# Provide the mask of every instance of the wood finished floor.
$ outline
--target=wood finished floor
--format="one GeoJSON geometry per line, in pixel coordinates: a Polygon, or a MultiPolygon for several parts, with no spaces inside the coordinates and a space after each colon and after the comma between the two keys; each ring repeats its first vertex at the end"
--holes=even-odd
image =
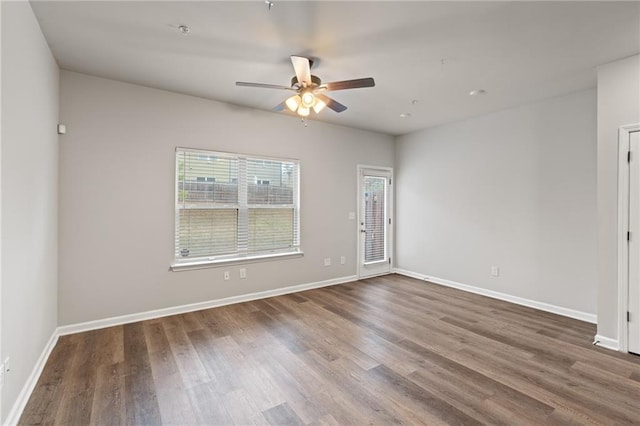
{"type": "Polygon", "coordinates": [[[326,288],[61,337],[53,351],[20,420],[20,424],[108,425],[277,424],[465,424],[640,424],[640,358],[591,346],[595,325],[396,275],[392,275],[326,288]]]}

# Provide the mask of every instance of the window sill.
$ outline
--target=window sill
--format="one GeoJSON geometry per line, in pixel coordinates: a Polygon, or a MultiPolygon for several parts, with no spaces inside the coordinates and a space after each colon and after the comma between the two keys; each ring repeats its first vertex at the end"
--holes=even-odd
{"type": "Polygon", "coordinates": [[[304,257],[304,252],[300,251],[295,251],[297,252],[276,253],[248,256],[239,258],[211,260],[199,260],[190,262],[172,263],[169,269],[174,272],[210,268],[240,264],[244,264],[268,261],[289,259],[291,258],[304,257]]]}

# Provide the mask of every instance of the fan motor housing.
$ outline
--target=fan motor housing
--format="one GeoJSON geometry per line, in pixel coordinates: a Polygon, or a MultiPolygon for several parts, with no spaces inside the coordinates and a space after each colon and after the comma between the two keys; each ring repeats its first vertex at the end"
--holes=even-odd
{"type": "MultiPolygon", "coordinates": [[[[321,82],[321,80],[318,76],[312,75],[311,76],[311,82],[313,86],[320,86],[321,82]]],[[[296,76],[294,76],[291,80],[291,86],[293,87],[299,84],[298,80],[296,76]]]]}

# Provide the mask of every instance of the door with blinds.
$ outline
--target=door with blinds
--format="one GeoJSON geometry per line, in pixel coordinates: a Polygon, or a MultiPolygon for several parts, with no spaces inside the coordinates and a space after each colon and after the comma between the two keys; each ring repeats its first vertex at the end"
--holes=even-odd
{"type": "Polygon", "coordinates": [[[382,169],[359,167],[358,197],[359,249],[359,265],[358,276],[362,278],[390,273],[391,268],[391,251],[390,247],[391,235],[391,203],[392,173],[391,169],[382,169]]]}

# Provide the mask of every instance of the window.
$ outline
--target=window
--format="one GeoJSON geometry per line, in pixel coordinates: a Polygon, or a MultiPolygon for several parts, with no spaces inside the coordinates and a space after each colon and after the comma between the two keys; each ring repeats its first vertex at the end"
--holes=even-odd
{"type": "Polygon", "coordinates": [[[299,254],[299,163],[294,160],[257,158],[257,157],[189,149],[176,148],[175,228],[175,259],[174,266],[244,260],[266,257],[299,254]]]}

